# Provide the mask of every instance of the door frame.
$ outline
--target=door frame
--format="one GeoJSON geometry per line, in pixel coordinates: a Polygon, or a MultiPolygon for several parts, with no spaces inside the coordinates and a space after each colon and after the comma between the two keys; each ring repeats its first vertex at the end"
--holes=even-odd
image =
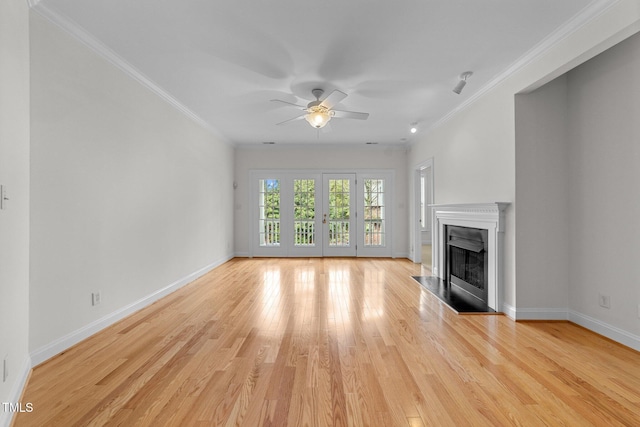
{"type": "MultiPolygon", "coordinates": [[[[420,178],[424,171],[429,177],[428,181],[430,186],[428,194],[430,200],[426,200],[427,209],[433,210],[428,206],[434,204],[434,159],[430,158],[416,165],[413,172],[414,178],[414,224],[413,229],[414,239],[413,248],[414,246],[412,262],[417,263],[422,263],[422,235],[421,212],[421,199],[422,195],[420,178]]],[[[434,225],[434,221],[433,214],[431,214],[432,247],[433,249],[434,225]]],[[[433,264],[433,255],[436,251],[432,249],[432,266],[433,264]]]]}

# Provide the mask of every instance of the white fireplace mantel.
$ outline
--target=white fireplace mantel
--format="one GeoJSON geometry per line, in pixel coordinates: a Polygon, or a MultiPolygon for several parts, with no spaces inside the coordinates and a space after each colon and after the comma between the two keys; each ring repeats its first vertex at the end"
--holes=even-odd
{"type": "Polygon", "coordinates": [[[503,296],[503,272],[504,210],[510,203],[497,202],[493,203],[463,204],[429,205],[433,212],[432,242],[433,246],[433,275],[444,279],[445,245],[445,225],[451,225],[483,229],[488,231],[488,270],[487,274],[488,284],[488,306],[498,312],[502,312],[503,296]]]}

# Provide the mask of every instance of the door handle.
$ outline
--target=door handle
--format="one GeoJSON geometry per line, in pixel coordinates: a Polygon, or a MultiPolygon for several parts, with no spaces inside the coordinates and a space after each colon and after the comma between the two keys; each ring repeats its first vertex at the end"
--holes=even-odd
{"type": "Polygon", "coordinates": [[[322,223],[325,224],[326,224],[326,218],[327,214],[326,213],[323,215],[323,219],[322,223]]]}

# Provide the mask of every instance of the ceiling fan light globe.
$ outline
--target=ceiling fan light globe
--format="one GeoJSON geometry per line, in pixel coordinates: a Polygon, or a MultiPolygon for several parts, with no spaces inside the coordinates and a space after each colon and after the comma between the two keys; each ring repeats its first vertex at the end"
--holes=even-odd
{"type": "Polygon", "coordinates": [[[317,110],[308,113],[305,117],[309,124],[315,128],[319,129],[325,126],[331,118],[327,111],[317,110]]]}

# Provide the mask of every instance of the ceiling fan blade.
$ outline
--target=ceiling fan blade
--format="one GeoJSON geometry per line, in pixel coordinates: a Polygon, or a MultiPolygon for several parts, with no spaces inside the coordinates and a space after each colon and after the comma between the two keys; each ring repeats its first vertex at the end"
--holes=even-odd
{"type": "Polygon", "coordinates": [[[278,125],[282,125],[290,123],[290,122],[303,119],[305,117],[306,113],[300,115],[275,124],[278,125]]]}
{"type": "Polygon", "coordinates": [[[286,101],[277,99],[272,99],[271,102],[274,102],[284,104],[288,106],[294,106],[304,110],[308,109],[306,108],[308,107],[286,101]]]}
{"type": "Polygon", "coordinates": [[[334,115],[332,116],[335,118],[343,118],[354,119],[365,120],[369,117],[369,113],[358,112],[348,111],[333,110],[334,115]]]}
{"type": "Polygon", "coordinates": [[[333,107],[334,106],[338,104],[348,96],[344,93],[338,90],[335,90],[329,94],[320,104],[328,109],[332,109],[333,107]]]}

